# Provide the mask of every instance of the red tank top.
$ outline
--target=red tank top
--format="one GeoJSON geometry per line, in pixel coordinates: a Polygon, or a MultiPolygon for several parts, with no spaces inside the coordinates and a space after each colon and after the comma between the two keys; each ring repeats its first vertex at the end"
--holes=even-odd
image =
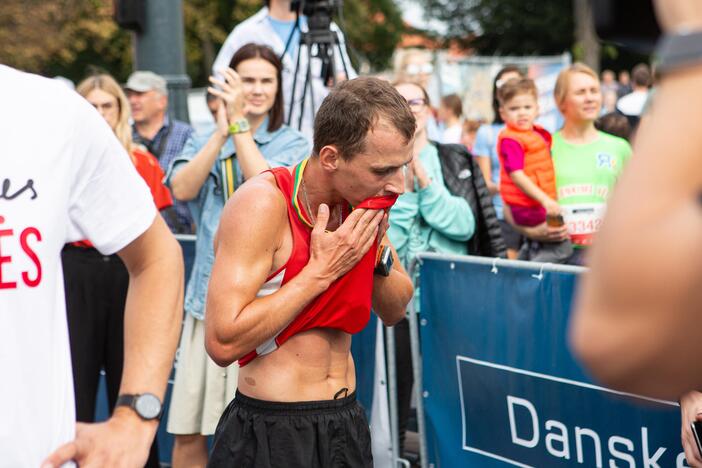
{"type": "MultiPolygon", "coordinates": [[[[352,334],[360,332],[366,325],[370,318],[371,301],[377,246],[377,240],[364,256],[351,270],[331,284],[329,288],[309,303],[286,328],[239,360],[239,365],[243,367],[257,357],[274,351],[295,334],[315,328],[333,328],[352,334]]],[[[288,168],[281,167],[269,170],[274,176],[278,187],[286,201],[289,222],[292,234],[292,251],[288,260],[281,268],[272,274],[262,286],[256,297],[266,296],[273,293],[297,275],[309,263],[310,251],[311,229],[301,217],[302,213],[298,214],[300,204],[295,202],[295,180],[288,168]]],[[[375,197],[360,204],[357,208],[383,209],[390,207],[398,197],[375,197]]],[[[301,177],[301,170],[296,169],[296,173],[301,177]]]]}

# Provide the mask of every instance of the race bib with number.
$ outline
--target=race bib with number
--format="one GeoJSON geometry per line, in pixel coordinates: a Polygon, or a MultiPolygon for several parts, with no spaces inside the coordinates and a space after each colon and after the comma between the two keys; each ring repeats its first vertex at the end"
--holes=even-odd
{"type": "Polygon", "coordinates": [[[606,205],[603,203],[582,203],[562,206],[566,226],[572,242],[574,245],[583,246],[588,246],[592,244],[594,236],[600,229],[605,213],[606,205]]]}

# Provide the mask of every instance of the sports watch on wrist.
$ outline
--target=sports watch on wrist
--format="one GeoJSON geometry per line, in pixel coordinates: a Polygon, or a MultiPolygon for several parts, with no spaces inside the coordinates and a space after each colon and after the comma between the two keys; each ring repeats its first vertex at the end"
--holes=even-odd
{"type": "Polygon", "coordinates": [[[377,254],[376,263],[374,273],[385,277],[389,276],[391,272],[394,260],[390,246],[385,245],[380,247],[377,254]]]}
{"type": "Polygon", "coordinates": [[[702,64],[702,30],[681,30],[674,33],[669,33],[662,37],[659,41],[656,48],[655,54],[658,60],[656,67],[656,73],[662,76],[672,72],[692,66],[702,64]]]}
{"type": "Polygon", "coordinates": [[[126,406],[134,410],[141,419],[148,421],[158,419],[160,419],[162,412],[162,403],[158,397],[151,393],[145,393],[141,394],[123,394],[118,397],[115,407],[126,406]]]}
{"type": "Polygon", "coordinates": [[[229,125],[228,130],[230,135],[246,132],[250,130],[250,125],[247,119],[243,118],[235,121],[229,125]]]}

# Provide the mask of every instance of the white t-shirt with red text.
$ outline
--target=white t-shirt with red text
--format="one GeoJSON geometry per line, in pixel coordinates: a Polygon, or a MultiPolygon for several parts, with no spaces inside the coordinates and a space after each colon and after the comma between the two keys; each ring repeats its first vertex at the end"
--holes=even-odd
{"type": "Polygon", "coordinates": [[[136,171],[129,157],[104,120],[88,102],[59,82],[25,73],[0,65],[0,467],[37,467],[49,453],[74,438],[75,422],[73,387],[60,252],[65,243],[87,238],[105,255],[121,249],[145,231],[153,222],[156,212],[149,190],[136,171]]]}

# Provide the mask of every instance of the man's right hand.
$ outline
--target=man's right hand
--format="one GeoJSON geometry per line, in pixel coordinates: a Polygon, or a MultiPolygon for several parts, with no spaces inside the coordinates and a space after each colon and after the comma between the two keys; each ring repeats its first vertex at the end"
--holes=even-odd
{"type": "Polygon", "coordinates": [[[329,218],[329,207],[323,203],[319,208],[316,221],[311,234],[310,249],[310,259],[306,268],[311,268],[313,273],[331,283],[352,269],[370,249],[376,239],[379,227],[384,217],[384,210],[355,209],[335,232],[325,232],[329,218]]]}
{"type": "Polygon", "coordinates": [[[682,424],[681,431],[681,439],[687,462],[690,467],[702,467],[702,457],[696,443],[691,427],[692,422],[702,420],[702,393],[695,391],[691,391],[680,397],[681,419],[682,424]]]}

